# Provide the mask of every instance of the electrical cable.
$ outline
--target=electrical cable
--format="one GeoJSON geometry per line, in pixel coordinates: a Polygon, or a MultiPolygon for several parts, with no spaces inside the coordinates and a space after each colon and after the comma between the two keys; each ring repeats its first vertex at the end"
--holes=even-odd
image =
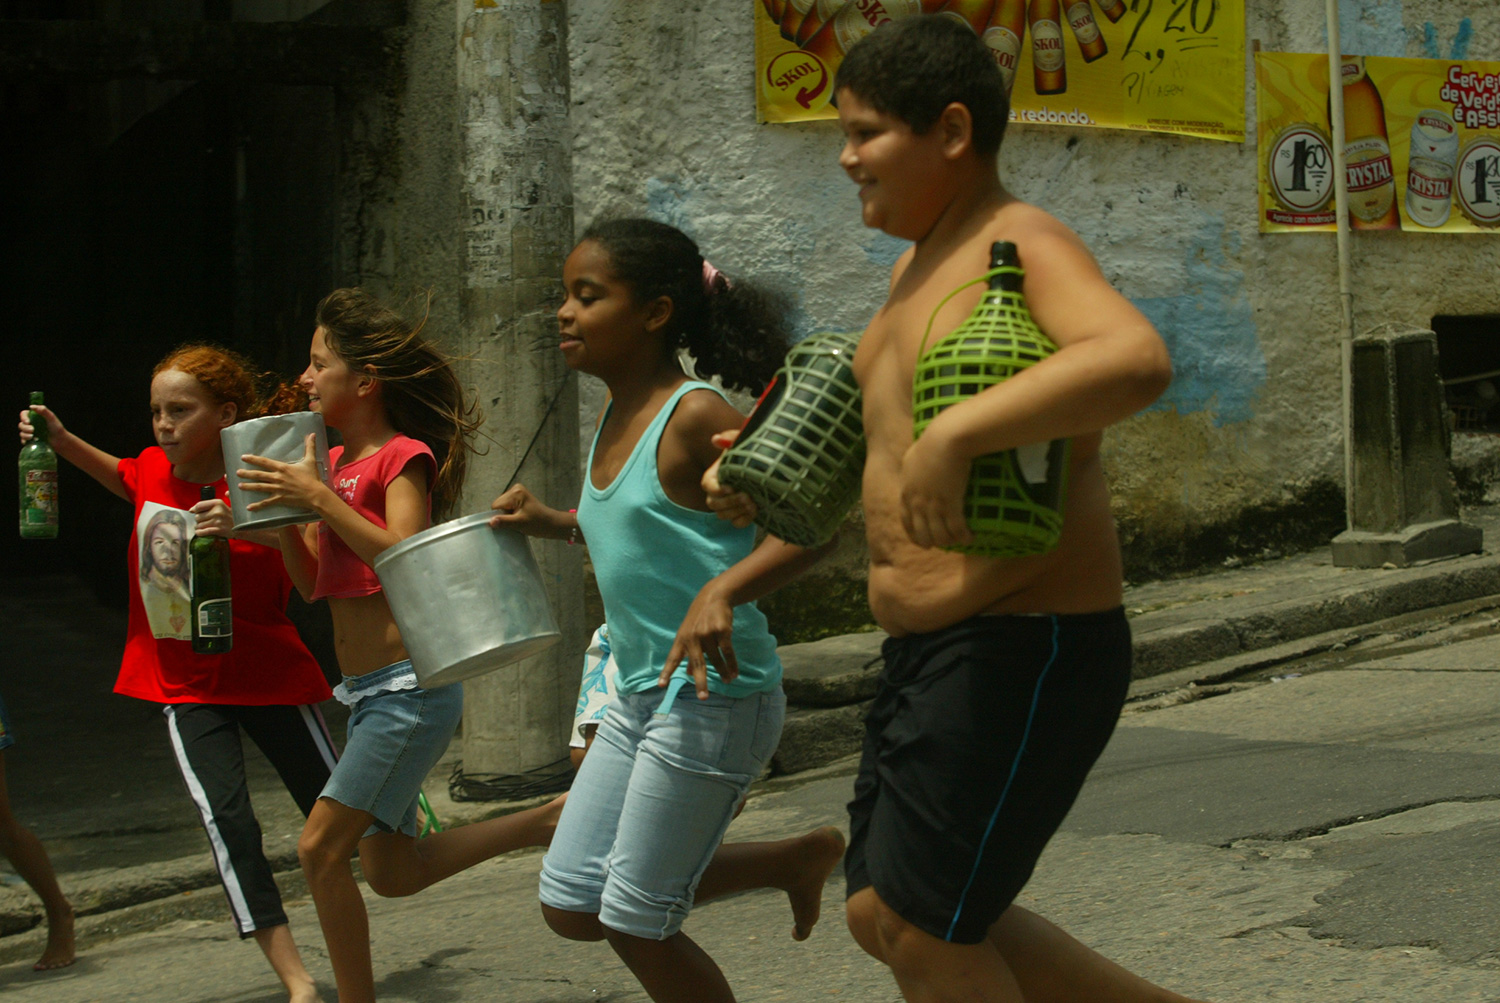
{"type": "Polygon", "coordinates": [[[548,764],[517,774],[472,774],[464,772],[461,764],[456,764],[448,780],[449,794],[453,801],[479,802],[520,800],[563,792],[570,788],[574,773],[570,758],[564,757],[548,764]]]}

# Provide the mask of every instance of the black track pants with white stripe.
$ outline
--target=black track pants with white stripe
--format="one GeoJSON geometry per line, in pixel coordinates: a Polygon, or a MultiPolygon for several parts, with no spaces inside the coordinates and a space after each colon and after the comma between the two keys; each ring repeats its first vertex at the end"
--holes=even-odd
{"type": "Polygon", "coordinates": [[[338,756],[317,705],[240,706],[184,703],[163,707],[170,736],[181,774],[209,839],[212,852],[240,937],[287,922],[273,874],[263,852],[260,826],[252,810],[246,780],[241,731],[248,735],[272,763],[304,815],[310,812],[329,777],[338,756]]]}

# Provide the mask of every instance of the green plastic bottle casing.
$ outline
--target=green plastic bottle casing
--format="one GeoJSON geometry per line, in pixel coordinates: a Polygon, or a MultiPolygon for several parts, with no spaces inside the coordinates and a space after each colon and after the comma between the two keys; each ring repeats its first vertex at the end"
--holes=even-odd
{"type": "MultiPolygon", "coordinates": [[[[914,437],[919,438],[933,419],[947,407],[969,399],[1052,355],[1058,347],[1037,327],[1021,293],[1024,275],[1014,243],[998,242],[993,245],[990,271],[949,296],[980,281],[989,285],[971,315],[945,337],[927,348],[925,337],[916,367],[913,392],[914,437]]],[[[1061,535],[1071,440],[1060,439],[987,454],[974,460],[965,493],[964,513],[974,541],[949,549],[987,557],[1017,557],[1045,553],[1055,548],[1061,535]]]]}
{"type": "MultiPolygon", "coordinates": [[[[58,457],[48,441],[48,427],[45,419],[33,411],[29,414],[35,436],[21,448],[18,461],[19,515],[19,533],[23,539],[49,539],[57,537],[59,529],[58,457]]],[[[33,407],[44,404],[44,394],[38,391],[30,393],[30,402],[33,407]]]]}
{"type": "MultiPolygon", "coordinates": [[[[191,589],[191,641],[193,652],[201,654],[222,654],[232,650],[233,634],[230,570],[231,543],[224,536],[194,535],[189,548],[191,589]]],[[[205,502],[217,497],[212,486],[204,485],[199,495],[205,502]]]]}

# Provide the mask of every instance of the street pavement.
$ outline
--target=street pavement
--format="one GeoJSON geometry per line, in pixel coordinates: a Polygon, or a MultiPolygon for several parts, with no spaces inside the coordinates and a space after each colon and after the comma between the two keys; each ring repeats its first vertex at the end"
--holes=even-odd
{"type": "MultiPolygon", "coordinates": [[[[1356,623],[1329,616],[1330,631],[1286,628],[1247,652],[1243,629],[1227,654],[1138,681],[1117,733],[1020,901],[1127,967],[1187,995],[1219,1001],[1500,1001],[1500,603],[1498,594],[1356,623]]],[[[31,973],[42,939],[39,927],[0,938],[0,992],[9,1003],[151,1000],[199,1003],[272,1003],[283,996],[256,948],[233,935],[218,888],[203,882],[206,854],[152,708],[108,695],[115,665],[99,654],[105,637],[123,637],[123,626],[60,580],[51,592],[0,593],[0,616],[20,611],[51,646],[7,661],[4,690],[21,739],[5,760],[16,810],[47,842],[70,893],[98,912],[83,918],[80,961],[61,973],[31,973]]],[[[605,944],[566,943],[547,932],[534,905],[539,853],[527,852],[489,862],[407,900],[385,900],[368,893],[379,995],[390,1001],[484,1000],[565,1003],[647,1000],[605,944]]],[[[824,920],[807,943],[792,943],[786,897],[770,891],[745,894],[698,907],[686,928],[721,964],[741,1000],[900,999],[886,971],[860,951],[843,928],[841,875],[824,892],[824,920]]],[[[1306,557],[1134,588],[1128,600],[1142,624],[1156,609],[1209,623],[1266,624],[1267,595],[1282,595],[1271,628],[1291,621],[1285,597],[1301,589],[1304,610],[1332,591],[1373,592],[1410,571],[1307,571],[1306,557]]],[[[729,840],[777,838],[844,819],[855,764],[848,761],[762,783],[730,831],[729,840]]],[[[270,855],[282,860],[291,926],[329,1001],[332,983],[313,912],[292,862],[298,815],[258,757],[250,773],[270,855]]],[[[1426,593],[1436,600],[1452,598],[1441,586],[1493,557],[1429,565],[1426,593]]],[[[17,925],[34,899],[15,887],[0,889],[0,919],[17,925]]],[[[441,816],[457,823],[498,809],[454,803],[429,786],[441,816]]]]}

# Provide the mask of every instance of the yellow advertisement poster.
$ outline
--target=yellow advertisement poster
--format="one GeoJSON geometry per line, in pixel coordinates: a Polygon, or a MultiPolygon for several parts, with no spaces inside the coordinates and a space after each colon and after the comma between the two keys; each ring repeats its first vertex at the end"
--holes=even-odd
{"type": "MultiPolygon", "coordinates": [[[[1350,228],[1442,232],[1500,232],[1500,62],[1344,56],[1340,62],[1345,112],[1345,156],[1350,228]]],[[[1329,72],[1327,55],[1261,52],[1256,55],[1260,228],[1263,233],[1335,230],[1334,181],[1329,119],[1329,72]]]]}
{"type": "Polygon", "coordinates": [[[836,118],[831,102],[833,76],[846,51],[861,38],[890,20],[920,15],[951,17],[969,26],[988,45],[1011,89],[1011,122],[1111,128],[1172,133],[1237,142],[1244,139],[1245,0],[751,0],[756,26],[757,105],[760,122],[786,122],[836,118]]]}

